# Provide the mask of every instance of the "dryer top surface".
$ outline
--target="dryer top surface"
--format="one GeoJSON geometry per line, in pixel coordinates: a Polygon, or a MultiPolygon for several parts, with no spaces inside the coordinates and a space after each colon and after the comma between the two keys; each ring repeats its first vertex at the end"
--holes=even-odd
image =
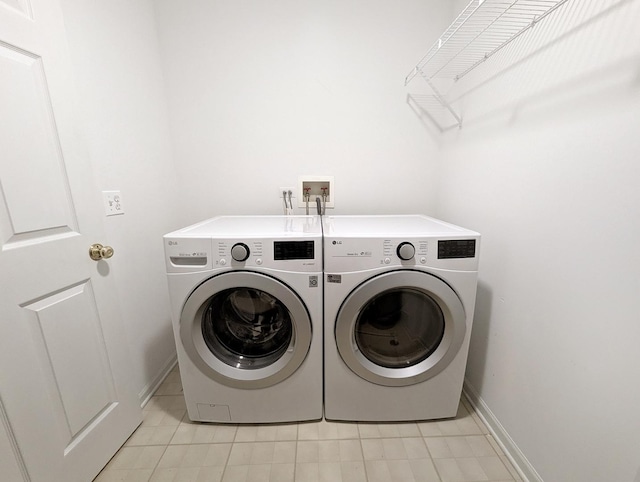
{"type": "Polygon", "coordinates": [[[276,216],[222,216],[209,219],[168,234],[166,236],[203,238],[201,237],[236,237],[249,238],[253,237],[266,238],[305,237],[322,237],[322,231],[321,222],[319,216],[290,216],[278,215],[276,216]]]}
{"type": "Polygon", "coordinates": [[[422,215],[372,215],[368,216],[333,216],[323,218],[324,232],[325,236],[338,237],[413,237],[436,236],[478,236],[478,233],[437,219],[422,215]]]}

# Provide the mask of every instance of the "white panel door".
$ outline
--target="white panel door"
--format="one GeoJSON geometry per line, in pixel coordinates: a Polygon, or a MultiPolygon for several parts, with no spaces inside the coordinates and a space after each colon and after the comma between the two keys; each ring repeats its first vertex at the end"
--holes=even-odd
{"type": "Polygon", "coordinates": [[[91,261],[87,249],[94,242],[105,243],[99,197],[94,188],[90,165],[73,128],[73,90],[63,20],[57,0],[0,0],[0,479],[4,481],[90,482],[141,421],[140,403],[128,376],[127,352],[107,260],[91,261]]]}

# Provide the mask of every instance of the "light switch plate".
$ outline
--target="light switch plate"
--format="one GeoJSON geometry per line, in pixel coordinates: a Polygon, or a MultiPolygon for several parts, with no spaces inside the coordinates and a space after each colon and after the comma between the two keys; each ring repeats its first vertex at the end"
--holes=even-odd
{"type": "Polygon", "coordinates": [[[102,191],[103,197],[103,202],[106,216],[111,216],[124,214],[124,209],[122,201],[122,197],[120,191],[102,191]]]}

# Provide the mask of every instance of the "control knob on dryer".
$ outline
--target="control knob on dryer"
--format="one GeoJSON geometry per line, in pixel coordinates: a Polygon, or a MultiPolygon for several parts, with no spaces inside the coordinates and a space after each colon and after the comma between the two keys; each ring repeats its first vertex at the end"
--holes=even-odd
{"type": "Polygon", "coordinates": [[[409,242],[403,242],[398,245],[397,250],[397,254],[400,259],[405,260],[409,260],[413,258],[415,254],[415,247],[409,242]]]}
{"type": "Polygon", "coordinates": [[[241,262],[247,260],[250,254],[249,248],[246,244],[242,243],[235,243],[231,249],[231,255],[234,260],[241,262]]]}

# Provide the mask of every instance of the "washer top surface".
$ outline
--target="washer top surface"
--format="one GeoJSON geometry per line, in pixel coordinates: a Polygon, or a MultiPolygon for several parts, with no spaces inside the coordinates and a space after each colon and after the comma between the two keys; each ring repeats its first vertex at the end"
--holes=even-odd
{"type": "Polygon", "coordinates": [[[322,235],[321,219],[317,216],[286,216],[282,215],[272,216],[221,216],[212,218],[168,234],[166,236],[192,237],[196,238],[211,237],[273,238],[294,237],[318,237],[322,235]]]}
{"type": "Polygon", "coordinates": [[[405,237],[479,235],[476,232],[423,215],[364,215],[360,216],[333,216],[324,218],[324,236],[341,237],[405,237]]]}

